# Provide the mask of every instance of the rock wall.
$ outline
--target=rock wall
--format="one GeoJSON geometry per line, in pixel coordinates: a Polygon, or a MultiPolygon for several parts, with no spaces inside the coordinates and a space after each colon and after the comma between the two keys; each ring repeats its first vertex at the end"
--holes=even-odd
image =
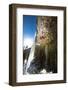
{"type": "Polygon", "coordinates": [[[48,70],[46,71],[50,71],[57,72],[57,17],[47,16],[38,16],[37,19],[37,36],[36,43],[39,43],[40,44],[40,48],[44,48],[42,49],[45,50],[46,60],[44,57],[45,61],[44,59],[46,69],[48,70]]]}

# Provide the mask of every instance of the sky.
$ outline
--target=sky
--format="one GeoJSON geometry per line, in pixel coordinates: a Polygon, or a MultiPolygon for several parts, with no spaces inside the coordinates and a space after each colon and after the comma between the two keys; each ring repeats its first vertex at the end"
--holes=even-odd
{"type": "Polygon", "coordinates": [[[28,44],[28,47],[31,47],[35,36],[36,28],[36,16],[26,15],[24,15],[23,18],[23,32],[24,42],[24,46],[27,46],[28,44]]]}

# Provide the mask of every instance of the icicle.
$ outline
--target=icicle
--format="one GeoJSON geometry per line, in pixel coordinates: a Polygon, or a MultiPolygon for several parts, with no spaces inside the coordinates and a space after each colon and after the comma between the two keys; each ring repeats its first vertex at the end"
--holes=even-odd
{"type": "Polygon", "coordinates": [[[36,42],[35,41],[36,37],[36,33],[35,32],[34,42],[31,48],[28,60],[26,67],[26,74],[28,74],[27,71],[28,67],[29,69],[30,64],[34,57],[35,47],[36,42]]]}

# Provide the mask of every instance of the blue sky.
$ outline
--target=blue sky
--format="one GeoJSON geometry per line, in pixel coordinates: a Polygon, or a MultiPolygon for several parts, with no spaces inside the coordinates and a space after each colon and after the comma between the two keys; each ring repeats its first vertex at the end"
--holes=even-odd
{"type": "MultiPolygon", "coordinates": [[[[25,42],[27,41],[28,42],[30,41],[31,42],[30,40],[28,41],[26,39],[29,39],[34,40],[34,38],[36,30],[36,16],[26,15],[24,15],[23,18],[23,31],[24,41],[25,39],[26,41],[25,42]]],[[[28,43],[28,44],[29,44],[30,43],[28,43]]]]}
{"type": "Polygon", "coordinates": [[[27,37],[32,38],[33,38],[35,34],[36,30],[36,16],[34,16],[24,15],[23,18],[23,30],[24,38],[29,38],[27,37]]]}

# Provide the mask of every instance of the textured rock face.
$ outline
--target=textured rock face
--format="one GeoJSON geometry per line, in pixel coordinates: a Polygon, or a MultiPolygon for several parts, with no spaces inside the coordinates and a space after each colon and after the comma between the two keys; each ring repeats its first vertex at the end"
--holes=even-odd
{"type": "Polygon", "coordinates": [[[48,72],[57,73],[57,17],[45,16],[38,16],[37,19],[37,30],[35,44],[36,42],[35,48],[34,57],[30,64],[29,68],[27,70],[28,73],[33,74],[38,74],[39,73],[44,69],[48,72]]]}
{"type": "Polygon", "coordinates": [[[40,18],[40,15],[37,19],[37,41],[36,42],[40,44],[40,49],[41,47],[45,48],[42,50],[45,50],[45,53],[46,59],[44,60],[46,69],[47,69],[47,71],[57,72],[57,17],[51,17],[47,16],[45,17],[41,16],[40,18]]]}
{"type": "Polygon", "coordinates": [[[35,42],[37,42],[44,46],[47,46],[53,43],[54,44],[56,45],[57,41],[57,17],[51,17],[45,16],[47,17],[39,17],[41,16],[37,17],[37,41],[35,42]]]}

